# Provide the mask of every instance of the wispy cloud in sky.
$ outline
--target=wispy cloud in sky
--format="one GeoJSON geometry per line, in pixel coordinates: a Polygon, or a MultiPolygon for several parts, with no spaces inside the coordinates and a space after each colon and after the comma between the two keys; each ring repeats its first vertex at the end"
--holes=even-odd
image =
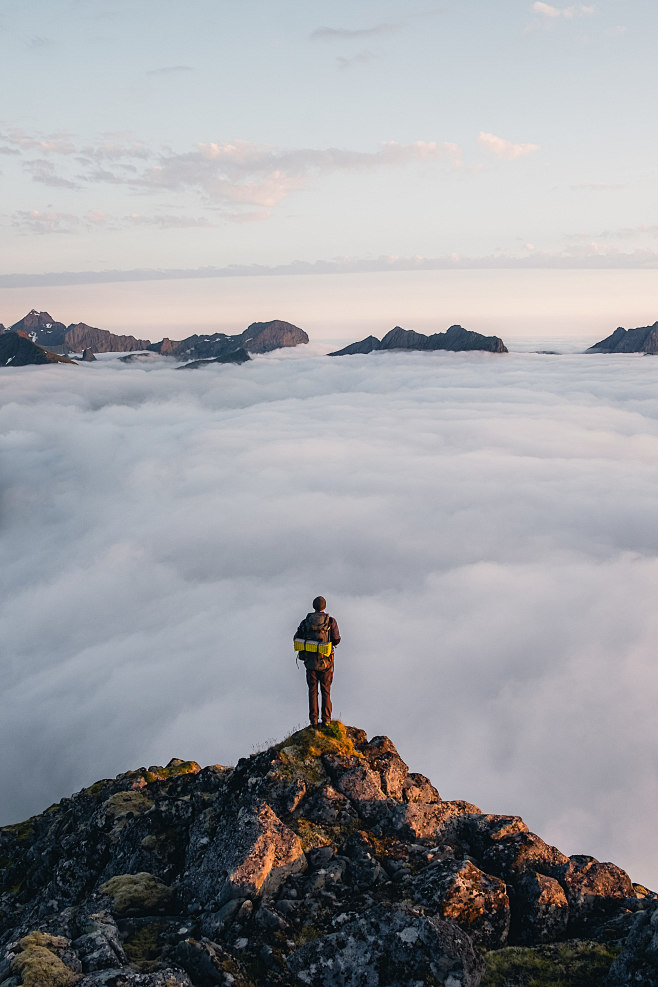
{"type": "Polygon", "coordinates": [[[598,11],[596,5],[585,5],[581,4],[564,7],[557,7],[547,3],[537,0],[532,6],[533,12],[550,19],[558,19],[560,18],[569,20],[575,18],[595,15],[598,11]]]}
{"type": "Polygon", "coordinates": [[[400,168],[416,162],[443,162],[453,169],[461,167],[462,150],[453,142],[417,141],[407,144],[391,141],[382,143],[375,151],[361,151],[339,148],[278,147],[246,141],[201,143],[192,151],[151,150],[141,143],[102,141],[97,145],[76,147],[70,138],[45,138],[22,133],[5,135],[5,147],[28,154],[35,149],[52,157],[26,158],[23,165],[34,181],[47,186],[73,189],[83,185],[115,185],[145,192],[194,193],[207,205],[223,209],[226,218],[266,218],[275,206],[318,176],[342,172],[355,172],[387,168],[400,168]]]}
{"type": "Polygon", "coordinates": [[[369,27],[352,29],[328,27],[324,26],[316,29],[310,34],[310,40],[334,42],[338,41],[361,40],[399,32],[405,26],[401,23],[380,23],[369,27]]]}
{"type": "Polygon", "coordinates": [[[490,133],[480,132],[478,139],[479,143],[487,150],[497,157],[506,160],[513,160],[533,153],[539,150],[539,145],[531,143],[526,143],[522,144],[514,143],[490,133]]]}

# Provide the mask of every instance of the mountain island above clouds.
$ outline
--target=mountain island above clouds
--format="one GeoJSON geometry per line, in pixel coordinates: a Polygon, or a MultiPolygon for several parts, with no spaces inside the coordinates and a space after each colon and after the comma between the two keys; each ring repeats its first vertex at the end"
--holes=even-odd
{"type": "MultiPolygon", "coordinates": [[[[53,319],[49,313],[33,309],[8,329],[0,324],[0,367],[75,361],[68,359],[71,353],[82,353],[82,361],[93,361],[96,353],[126,353],[125,362],[142,362],[158,355],[173,358],[189,369],[211,363],[241,363],[250,359],[250,354],[268,352],[309,342],[309,335],[302,329],[284,320],[251,323],[242,333],[193,334],[181,340],[173,340],[167,337],[155,343],[129,335],[120,335],[79,322],[68,326],[53,319]]],[[[396,326],[380,339],[372,335],[332,352],[330,356],[356,355],[382,351],[480,351],[506,354],[508,350],[501,337],[485,335],[453,324],[445,331],[430,335],[396,326]]],[[[658,321],[654,325],[628,330],[619,327],[609,336],[587,349],[586,353],[658,353],[658,321]]]]}
{"type": "Polygon", "coordinates": [[[22,823],[0,829],[0,983],[5,987],[132,987],[183,987],[281,985],[324,987],[409,987],[420,984],[448,987],[570,985],[584,987],[655,987],[658,983],[658,895],[633,882],[620,867],[583,855],[567,856],[531,832],[519,816],[488,814],[466,801],[444,800],[426,776],[409,771],[390,739],[335,722],[322,733],[306,729],[229,767],[176,760],[102,780],[22,823]]]}

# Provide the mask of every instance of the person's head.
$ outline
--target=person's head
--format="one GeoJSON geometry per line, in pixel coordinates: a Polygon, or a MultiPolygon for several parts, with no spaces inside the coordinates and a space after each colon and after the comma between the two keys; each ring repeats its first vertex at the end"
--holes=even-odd
{"type": "Polygon", "coordinates": [[[321,612],[325,610],[326,606],[326,601],[323,596],[319,596],[314,599],[312,605],[315,612],[321,612]]]}

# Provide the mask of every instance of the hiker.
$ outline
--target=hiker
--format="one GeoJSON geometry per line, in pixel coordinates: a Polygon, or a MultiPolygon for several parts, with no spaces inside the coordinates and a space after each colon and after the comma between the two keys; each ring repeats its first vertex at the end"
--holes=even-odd
{"type": "Polygon", "coordinates": [[[300,623],[294,638],[294,645],[297,656],[302,658],[306,669],[309,703],[309,719],[311,727],[318,728],[318,686],[320,687],[322,704],[321,709],[322,725],[327,726],[331,721],[332,709],[330,691],[334,669],[334,647],[340,643],[340,635],[336,620],[325,612],[326,602],[321,595],[313,600],[313,609],[300,623]]]}

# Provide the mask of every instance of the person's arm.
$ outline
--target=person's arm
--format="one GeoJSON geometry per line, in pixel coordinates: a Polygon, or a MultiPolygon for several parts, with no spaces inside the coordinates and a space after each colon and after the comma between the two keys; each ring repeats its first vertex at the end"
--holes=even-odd
{"type": "Polygon", "coordinates": [[[330,636],[332,644],[335,646],[339,644],[341,639],[337,623],[335,618],[331,617],[330,624],[330,636]]]}

